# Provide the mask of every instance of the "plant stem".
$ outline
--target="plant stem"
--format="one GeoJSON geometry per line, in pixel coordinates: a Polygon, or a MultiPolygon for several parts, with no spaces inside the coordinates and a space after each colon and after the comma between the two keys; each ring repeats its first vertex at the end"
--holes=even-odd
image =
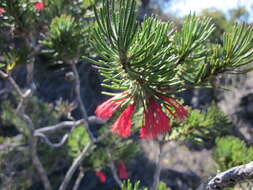
{"type": "Polygon", "coordinates": [[[112,172],[113,176],[113,177],[118,185],[120,186],[118,187],[122,187],[122,183],[123,184],[118,175],[117,172],[115,165],[113,161],[111,161],[110,164],[110,168],[112,172]]]}
{"type": "Polygon", "coordinates": [[[37,171],[38,172],[41,179],[43,183],[45,190],[52,190],[52,188],[49,180],[46,174],[46,172],[42,164],[41,163],[37,154],[37,137],[36,137],[32,134],[30,134],[29,139],[31,151],[31,154],[32,162],[37,171]]]}
{"type": "Polygon", "coordinates": [[[59,189],[60,190],[65,190],[67,187],[74,173],[83,160],[88,151],[92,148],[94,144],[93,142],[89,142],[78,157],[75,159],[72,165],[69,169],[59,189]]]}
{"type": "Polygon", "coordinates": [[[90,130],[88,121],[88,117],[87,112],[84,106],[84,104],[81,97],[80,90],[80,80],[78,71],[75,63],[72,63],[71,66],[73,72],[75,77],[75,91],[77,99],[78,102],[81,110],[82,116],[82,117],[84,120],[84,124],[87,132],[89,136],[91,141],[94,141],[95,140],[93,135],[91,131],[90,130]]]}
{"type": "Polygon", "coordinates": [[[153,182],[152,186],[150,190],[156,190],[158,185],[159,185],[160,179],[161,167],[161,163],[160,163],[162,159],[163,156],[162,151],[163,145],[163,141],[159,141],[158,144],[158,152],[156,161],[154,174],[153,178],[153,182]]]}
{"type": "Polygon", "coordinates": [[[67,187],[73,175],[77,168],[78,168],[89,151],[93,149],[91,148],[94,148],[95,144],[101,141],[105,138],[110,134],[111,134],[111,130],[109,130],[103,134],[95,139],[95,140],[88,143],[80,154],[74,161],[68,171],[64,178],[63,182],[62,182],[60,187],[59,190],[66,190],[67,187]]]}
{"type": "Polygon", "coordinates": [[[81,165],[79,168],[79,174],[77,179],[73,188],[73,190],[78,190],[79,187],[82,180],[84,176],[84,169],[81,165]]]}
{"type": "Polygon", "coordinates": [[[118,185],[120,186],[118,187],[122,187],[122,183],[123,184],[117,173],[117,169],[116,168],[113,160],[112,157],[111,153],[109,149],[107,149],[107,154],[109,158],[109,160],[111,160],[109,164],[109,166],[112,172],[113,176],[113,177],[118,185]]]}
{"type": "Polygon", "coordinates": [[[24,93],[23,94],[20,88],[13,78],[12,78],[10,74],[7,78],[18,93],[21,98],[20,102],[16,111],[17,113],[21,118],[21,119],[27,123],[27,127],[29,131],[29,143],[31,154],[32,163],[37,171],[45,189],[46,190],[52,190],[52,187],[49,180],[47,176],[47,174],[41,162],[37,153],[37,138],[35,135],[34,125],[32,120],[26,113],[26,109],[29,101],[35,89],[33,74],[34,76],[34,73],[35,54],[36,54],[31,44],[33,44],[34,40],[34,38],[32,41],[29,35],[26,39],[26,43],[29,48],[31,52],[28,56],[28,62],[26,66],[27,74],[26,72],[27,77],[26,79],[28,90],[24,93]]]}

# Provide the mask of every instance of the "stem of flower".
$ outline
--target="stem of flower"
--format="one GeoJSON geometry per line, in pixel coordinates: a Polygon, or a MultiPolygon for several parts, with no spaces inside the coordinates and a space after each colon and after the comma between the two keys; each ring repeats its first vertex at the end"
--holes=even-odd
{"type": "Polygon", "coordinates": [[[156,161],[154,174],[153,179],[153,183],[151,188],[149,189],[152,190],[156,190],[158,185],[159,185],[160,179],[161,167],[161,163],[160,163],[162,159],[163,156],[162,151],[164,142],[164,138],[163,137],[161,141],[158,141],[158,152],[156,161]]]}

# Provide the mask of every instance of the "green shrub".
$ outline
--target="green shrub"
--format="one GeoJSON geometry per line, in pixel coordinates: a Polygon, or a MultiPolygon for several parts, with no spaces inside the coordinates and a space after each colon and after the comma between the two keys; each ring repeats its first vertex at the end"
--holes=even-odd
{"type": "Polygon", "coordinates": [[[219,170],[223,171],[235,166],[243,164],[245,164],[251,161],[253,157],[253,148],[251,147],[247,147],[247,146],[244,141],[243,141],[238,138],[231,136],[227,136],[225,137],[218,137],[216,140],[216,145],[217,145],[213,152],[213,157],[219,167],[219,170]]]}

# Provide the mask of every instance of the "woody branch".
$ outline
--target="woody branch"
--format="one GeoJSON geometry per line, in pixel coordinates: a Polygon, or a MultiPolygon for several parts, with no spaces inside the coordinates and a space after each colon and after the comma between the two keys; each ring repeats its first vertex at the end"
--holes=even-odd
{"type": "Polygon", "coordinates": [[[240,183],[245,182],[248,180],[252,180],[253,178],[253,161],[247,164],[238,166],[230,169],[218,174],[210,180],[208,184],[207,185],[207,190],[220,190],[228,187],[232,187],[240,183]]]}

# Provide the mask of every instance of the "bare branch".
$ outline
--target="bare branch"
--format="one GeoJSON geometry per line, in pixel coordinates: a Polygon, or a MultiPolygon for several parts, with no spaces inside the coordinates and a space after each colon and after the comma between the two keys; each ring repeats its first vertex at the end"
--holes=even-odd
{"type": "Polygon", "coordinates": [[[116,169],[114,161],[112,159],[111,153],[109,149],[107,149],[107,154],[109,158],[109,160],[111,160],[109,164],[109,166],[112,172],[113,176],[113,177],[118,185],[120,186],[118,187],[121,187],[123,183],[122,182],[119,177],[117,173],[117,169],[116,169]]]}
{"type": "Polygon", "coordinates": [[[102,135],[97,138],[93,141],[89,142],[78,157],[75,160],[72,164],[64,178],[64,179],[59,189],[60,190],[66,190],[67,187],[73,175],[76,170],[80,165],[83,160],[87,154],[88,150],[89,152],[91,148],[92,148],[94,144],[99,142],[101,141],[111,133],[111,131],[109,130],[102,135]]]}
{"type": "Polygon", "coordinates": [[[31,155],[33,164],[36,168],[42,181],[43,181],[43,183],[45,190],[52,190],[51,184],[50,183],[43,166],[40,161],[37,154],[37,138],[35,137],[31,134],[30,137],[30,141],[31,155]]]}
{"type": "Polygon", "coordinates": [[[18,113],[21,117],[27,124],[29,131],[30,129],[29,139],[29,143],[31,154],[31,156],[32,162],[38,173],[41,180],[42,180],[45,190],[52,190],[52,188],[50,182],[48,178],[45,170],[42,164],[41,163],[39,158],[37,154],[37,137],[34,136],[34,127],[32,121],[30,117],[24,113],[18,113]]]}
{"type": "Polygon", "coordinates": [[[94,137],[89,127],[88,118],[87,112],[84,106],[84,104],[81,97],[80,90],[80,81],[79,74],[77,70],[76,65],[77,64],[73,63],[72,62],[71,67],[75,77],[75,91],[77,99],[79,103],[80,108],[82,115],[82,117],[84,120],[85,127],[89,136],[92,142],[93,140],[94,142],[94,137]]]}
{"type": "Polygon", "coordinates": [[[19,116],[20,114],[20,116],[23,120],[24,121],[27,123],[27,127],[30,131],[30,133],[33,133],[34,129],[33,124],[31,118],[27,115],[23,113],[17,113],[19,116]]]}
{"type": "Polygon", "coordinates": [[[71,133],[68,133],[64,135],[59,143],[52,143],[46,135],[42,133],[36,133],[34,136],[43,138],[44,142],[45,142],[50,146],[55,148],[62,147],[60,146],[64,145],[68,138],[70,134],[71,133]]]}
{"type": "MultiPolygon", "coordinates": [[[[53,133],[58,130],[66,128],[73,128],[84,123],[84,119],[80,119],[82,120],[74,121],[65,121],[52,126],[50,126],[38,129],[34,131],[34,136],[40,137],[43,138],[44,142],[48,144],[50,146],[56,148],[61,146],[64,145],[68,138],[71,132],[68,133],[63,136],[60,142],[56,143],[52,143],[49,139],[45,134],[46,133],[48,134],[53,133]]],[[[95,116],[91,116],[89,117],[88,118],[88,122],[91,123],[99,124],[103,124],[107,121],[99,119],[95,116]]],[[[97,142],[97,139],[95,139],[94,142],[97,142]]],[[[108,134],[106,133],[105,133],[106,135],[108,134]]]]}
{"type": "MultiPolygon", "coordinates": [[[[43,138],[44,142],[48,144],[50,146],[56,148],[61,146],[64,145],[68,138],[71,132],[64,135],[60,142],[56,143],[52,143],[49,139],[45,134],[46,133],[48,134],[53,133],[58,130],[66,128],[72,128],[72,129],[77,126],[82,124],[84,120],[82,118],[81,120],[75,121],[65,121],[52,126],[50,126],[38,129],[34,131],[34,136],[40,137],[43,138]]],[[[91,123],[100,124],[104,124],[105,122],[105,121],[100,119],[95,116],[91,116],[88,118],[88,122],[91,123]]],[[[94,140],[97,141],[97,140],[98,139],[94,140]]]]}
{"type": "Polygon", "coordinates": [[[78,157],[75,159],[68,171],[64,178],[64,179],[59,189],[60,190],[65,190],[67,187],[73,175],[77,168],[78,168],[85,157],[88,151],[92,148],[94,144],[93,142],[89,142],[78,157]]]}
{"type": "Polygon", "coordinates": [[[11,73],[4,73],[4,72],[0,70],[0,75],[3,79],[7,79],[10,83],[16,92],[17,92],[21,99],[16,110],[17,115],[24,121],[26,122],[28,130],[29,130],[29,145],[31,153],[31,156],[32,162],[38,173],[41,180],[42,180],[45,190],[52,190],[52,188],[50,182],[48,178],[45,170],[41,162],[37,153],[37,137],[36,137],[34,132],[35,132],[32,119],[26,113],[26,108],[28,104],[29,100],[29,99],[35,90],[36,88],[34,81],[33,82],[35,56],[39,51],[40,47],[37,47],[36,42],[38,42],[36,38],[32,36],[32,33],[27,34],[29,35],[24,35],[25,42],[30,52],[27,59],[26,69],[27,73],[26,72],[27,82],[27,90],[23,93],[21,89],[11,75],[11,73]]]}
{"type": "Polygon", "coordinates": [[[245,182],[248,180],[252,180],[253,178],[253,161],[247,164],[238,166],[230,169],[221,173],[220,173],[210,180],[207,186],[207,190],[219,190],[223,189],[227,187],[232,187],[237,184],[240,183],[245,182]]]}
{"type": "Polygon", "coordinates": [[[8,74],[7,74],[0,70],[0,74],[1,78],[3,78],[4,79],[8,77],[8,74]]]}
{"type": "Polygon", "coordinates": [[[46,127],[40,128],[35,131],[35,135],[42,133],[46,133],[48,134],[53,133],[58,130],[66,128],[74,127],[82,124],[83,123],[83,119],[76,121],[66,121],[59,123],[58,124],[46,127]]]}
{"type": "Polygon", "coordinates": [[[104,124],[108,121],[99,118],[95,116],[89,116],[88,119],[89,124],[104,124]]]}
{"type": "Polygon", "coordinates": [[[95,139],[94,143],[97,143],[101,141],[105,138],[110,134],[111,134],[111,130],[106,130],[108,131],[104,132],[105,133],[95,139]]]}
{"type": "Polygon", "coordinates": [[[20,96],[23,98],[25,97],[22,91],[16,82],[12,77],[10,74],[4,73],[4,72],[0,70],[0,76],[4,79],[6,79],[10,82],[14,89],[19,95],[20,96]]]}
{"type": "Polygon", "coordinates": [[[112,160],[109,164],[109,166],[112,172],[113,176],[113,177],[118,185],[119,185],[120,188],[122,185],[123,184],[118,175],[117,172],[115,165],[113,161],[112,160]]]}
{"type": "Polygon", "coordinates": [[[73,188],[73,190],[78,190],[79,187],[83,177],[84,177],[84,169],[81,165],[79,168],[79,171],[80,169],[78,177],[73,188]]]}
{"type": "Polygon", "coordinates": [[[28,64],[26,66],[27,70],[26,68],[27,72],[27,84],[30,85],[34,83],[33,79],[34,79],[33,75],[34,65],[34,59],[36,58],[32,57],[31,57],[28,64]]]}
{"type": "Polygon", "coordinates": [[[31,156],[32,162],[38,173],[40,178],[42,181],[45,189],[48,190],[52,190],[52,188],[50,182],[48,178],[45,170],[37,154],[37,137],[34,136],[34,128],[32,119],[25,113],[26,106],[27,108],[28,99],[35,89],[35,86],[33,82],[33,71],[34,57],[31,62],[27,65],[27,75],[29,75],[29,80],[27,81],[30,86],[28,87],[30,87],[24,94],[22,91],[19,86],[10,74],[2,73],[4,72],[0,71],[0,75],[9,81],[18,94],[21,98],[20,102],[17,109],[16,110],[17,115],[19,115],[21,119],[27,123],[27,127],[29,130],[29,143],[31,154],[31,156]],[[28,66],[31,65],[30,67],[28,66]]]}
{"type": "MultiPolygon", "coordinates": [[[[58,147],[64,144],[68,138],[69,134],[65,134],[59,143],[52,143],[46,135],[54,132],[57,130],[65,128],[72,128],[83,123],[91,141],[83,150],[79,156],[75,160],[72,165],[69,169],[60,187],[61,190],[65,190],[77,168],[78,168],[86,155],[86,153],[92,149],[96,143],[104,139],[111,132],[108,131],[102,135],[95,139],[88,125],[91,123],[103,124],[107,122],[94,116],[88,117],[87,112],[82,101],[80,93],[80,80],[78,72],[75,63],[71,64],[75,77],[75,91],[82,115],[82,119],[77,121],[67,121],[51,126],[35,130],[34,131],[32,119],[26,114],[26,107],[29,100],[30,95],[32,95],[36,87],[35,87],[33,79],[34,61],[34,55],[30,54],[29,58],[29,62],[27,65],[27,84],[30,88],[25,92],[23,93],[19,86],[11,76],[1,71],[0,72],[0,76],[10,82],[21,98],[20,102],[16,110],[17,114],[25,121],[30,132],[29,136],[32,158],[33,163],[38,172],[41,179],[46,190],[51,190],[52,188],[42,164],[41,163],[37,154],[37,138],[40,137],[44,139],[46,143],[54,147],[58,147]]],[[[34,53],[34,51],[31,52],[34,53]]]]}
{"type": "MultiPolygon", "coordinates": [[[[80,125],[84,123],[84,119],[80,119],[82,120],[72,121],[66,121],[59,123],[55,125],[50,126],[41,128],[36,130],[35,133],[36,136],[36,133],[46,133],[48,134],[53,133],[58,130],[66,128],[70,128],[80,125]]],[[[98,124],[104,124],[107,122],[104,120],[102,120],[98,118],[95,116],[90,116],[88,117],[88,121],[89,123],[98,124]]]]}

